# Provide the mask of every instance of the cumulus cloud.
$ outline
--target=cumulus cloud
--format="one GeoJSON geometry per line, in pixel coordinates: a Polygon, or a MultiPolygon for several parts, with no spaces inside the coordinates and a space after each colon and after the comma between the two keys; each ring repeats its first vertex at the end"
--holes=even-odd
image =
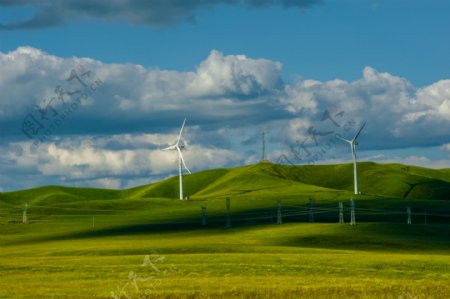
{"type": "Polygon", "coordinates": [[[209,96],[226,97],[235,96],[239,97],[252,96],[269,93],[273,90],[279,88],[283,85],[281,78],[281,71],[282,67],[281,63],[269,61],[264,59],[252,60],[243,55],[229,56],[225,56],[221,53],[217,51],[212,51],[208,59],[201,63],[196,72],[196,75],[190,83],[188,87],[188,94],[199,96],[209,96]]]}
{"type": "MultiPolygon", "coordinates": [[[[48,143],[41,144],[39,148],[33,148],[28,142],[13,142],[8,145],[6,159],[13,162],[16,167],[15,171],[26,171],[49,177],[57,177],[68,183],[81,181],[86,182],[90,185],[94,185],[117,188],[129,185],[128,179],[133,179],[147,177],[150,181],[152,177],[177,173],[178,157],[176,152],[159,150],[166,145],[166,140],[173,140],[174,135],[163,136],[145,135],[135,135],[125,134],[108,137],[79,136],[48,143]],[[123,148],[113,150],[110,146],[115,143],[123,144],[123,148]],[[138,141],[131,145],[130,141],[138,141]]],[[[240,155],[234,151],[199,145],[193,145],[188,147],[183,155],[189,168],[194,171],[200,169],[206,169],[220,167],[224,165],[238,163],[241,159],[240,155]]]]}
{"type": "MultiPolygon", "coordinates": [[[[76,111],[54,130],[53,135],[96,133],[110,134],[114,132],[145,133],[167,133],[167,129],[176,125],[186,116],[202,126],[209,125],[210,131],[201,130],[201,134],[212,135],[220,128],[230,130],[241,127],[245,118],[247,128],[269,122],[280,129],[275,128],[277,137],[290,143],[301,138],[307,138],[311,131],[329,125],[322,130],[336,129],[330,122],[322,120],[324,112],[329,109],[344,113],[335,122],[352,121],[356,124],[364,120],[368,123],[363,136],[368,137],[363,144],[371,148],[391,148],[411,146],[435,146],[449,142],[450,108],[450,80],[443,80],[421,88],[415,87],[406,79],[368,67],[363,70],[361,79],[350,82],[338,79],[324,82],[312,80],[303,80],[288,84],[282,79],[282,63],[263,59],[255,59],[240,55],[227,55],[215,50],[193,71],[182,72],[149,68],[133,64],[107,64],[87,58],[60,58],[29,47],[21,47],[9,53],[0,53],[0,67],[5,71],[0,74],[0,120],[3,130],[20,134],[21,122],[28,114],[48,125],[37,110],[37,106],[41,106],[53,99],[52,105],[61,115],[67,107],[58,99],[57,86],[63,86],[65,91],[74,91],[82,87],[78,80],[67,81],[74,69],[79,73],[88,71],[92,72],[91,79],[99,78],[102,83],[96,92],[81,100],[76,111]],[[151,127],[153,132],[146,130],[151,127]]],[[[108,140],[119,148],[124,139],[123,134],[120,141],[108,140]]],[[[347,137],[352,136],[352,131],[342,132],[347,137]]],[[[73,97],[65,96],[66,101],[78,97],[77,93],[73,97]]],[[[54,117],[52,111],[48,111],[48,118],[54,117]]],[[[129,139],[129,143],[143,142],[129,139]]],[[[222,139],[219,143],[223,145],[227,142],[222,139]]]]}
{"type": "Polygon", "coordinates": [[[114,0],[110,1],[96,0],[45,0],[41,1],[31,0],[21,0],[17,1],[5,0],[0,0],[0,6],[12,6],[29,5],[37,7],[37,12],[28,20],[14,23],[0,24],[0,29],[6,30],[36,28],[41,28],[57,26],[61,25],[84,18],[100,19],[108,21],[115,21],[119,20],[138,25],[161,26],[171,25],[183,20],[193,19],[198,11],[211,8],[223,4],[233,5],[244,3],[252,7],[256,7],[270,5],[280,5],[284,7],[295,7],[304,8],[323,2],[320,0],[207,0],[192,0],[188,1],[166,0],[150,0],[146,1],[136,0],[114,0]]]}
{"type": "MultiPolygon", "coordinates": [[[[38,108],[47,107],[47,118],[52,118],[57,112],[62,115],[69,107],[59,97],[57,90],[59,85],[67,92],[74,92],[86,89],[79,80],[68,80],[74,70],[80,77],[83,72],[91,75],[81,78],[84,82],[101,81],[101,86],[87,97],[80,101],[77,109],[58,126],[58,134],[85,131],[123,130],[123,128],[142,130],[144,125],[164,127],[168,121],[172,124],[175,116],[177,120],[186,116],[199,122],[218,119],[239,120],[243,117],[250,119],[260,119],[272,113],[275,102],[273,96],[284,85],[281,75],[281,63],[262,59],[252,59],[242,55],[226,55],[214,50],[194,71],[186,72],[169,71],[129,64],[107,64],[87,58],[60,58],[30,47],[21,47],[9,53],[0,53],[0,66],[3,71],[0,75],[0,88],[4,91],[0,97],[0,123],[3,122],[5,130],[18,133],[21,126],[20,121],[12,126],[11,120],[24,119],[27,114],[33,114],[34,118],[43,120],[38,108]]],[[[62,97],[67,101],[79,99],[81,92],[70,96],[66,94],[62,97]]]]}
{"type": "Polygon", "coordinates": [[[382,163],[399,163],[407,165],[414,165],[429,168],[433,168],[437,169],[444,168],[450,168],[450,160],[433,160],[426,156],[410,155],[403,157],[396,155],[389,156],[380,154],[382,155],[370,156],[364,157],[364,160],[382,163]]]}
{"type": "MultiPolygon", "coordinates": [[[[11,139],[0,144],[3,154],[0,159],[3,170],[0,177],[8,187],[24,181],[38,183],[44,177],[58,178],[69,183],[117,187],[130,186],[135,183],[155,180],[176,173],[177,163],[176,153],[158,151],[176,140],[183,117],[188,117],[187,127],[183,135],[188,146],[185,156],[189,167],[195,170],[234,165],[258,161],[260,156],[261,129],[265,126],[269,127],[271,152],[292,155],[292,147],[298,147],[305,141],[304,146],[319,148],[337,133],[346,138],[352,138],[361,121],[367,121],[367,125],[360,137],[360,152],[369,149],[396,149],[408,147],[431,147],[442,146],[442,150],[450,150],[450,116],[449,112],[450,80],[442,80],[425,87],[416,87],[406,79],[368,67],[363,69],[361,78],[350,82],[338,79],[324,82],[313,80],[283,81],[281,62],[236,55],[226,55],[214,49],[194,70],[182,72],[149,68],[133,64],[107,64],[88,58],[60,58],[30,47],[22,47],[9,53],[0,53],[0,90],[0,134],[11,139]],[[30,114],[48,129],[51,121],[43,119],[36,107],[54,99],[52,106],[60,115],[78,98],[78,107],[37,146],[21,130],[26,116],[30,114]],[[86,90],[97,77],[102,83],[87,97],[65,95],[66,104],[57,97],[58,85],[66,91],[86,90]],[[82,77],[70,81],[73,71],[82,77]],[[310,137],[314,132],[320,134],[316,136],[318,144],[310,137]]],[[[348,155],[346,144],[337,142],[320,161],[347,161],[344,155],[348,155]]],[[[422,166],[447,165],[445,161],[436,162],[423,154],[398,160],[422,166]]],[[[56,118],[52,111],[48,111],[48,119],[56,118]]]]}
{"type": "Polygon", "coordinates": [[[445,144],[440,147],[445,151],[446,151],[450,152],[450,143],[446,144],[445,144]]]}
{"type": "MultiPolygon", "coordinates": [[[[407,79],[381,72],[367,66],[363,71],[362,79],[350,82],[337,79],[325,82],[306,80],[285,87],[286,91],[285,95],[280,102],[291,112],[309,119],[315,120],[313,125],[319,127],[324,124],[320,120],[326,109],[337,109],[343,112],[346,120],[352,119],[357,123],[367,120],[367,126],[364,133],[366,137],[364,143],[372,148],[394,148],[399,147],[439,145],[448,140],[449,136],[450,118],[447,114],[450,88],[448,84],[449,80],[444,80],[423,88],[414,87],[407,79]]],[[[347,137],[351,137],[353,132],[349,131],[347,137]]]]}

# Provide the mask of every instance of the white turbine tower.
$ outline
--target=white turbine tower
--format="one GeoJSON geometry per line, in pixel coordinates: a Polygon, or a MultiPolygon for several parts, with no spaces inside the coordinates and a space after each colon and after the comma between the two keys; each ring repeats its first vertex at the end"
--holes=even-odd
{"type": "Polygon", "coordinates": [[[353,161],[354,167],[354,192],[355,194],[359,194],[358,190],[357,173],[357,164],[356,151],[356,147],[358,144],[357,138],[363,129],[366,123],[365,121],[355,135],[353,139],[349,140],[345,139],[339,135],[336,135],[336,137],[350,144],[353,161]]]}
{"type": "Polygon", "coordinates": [[[182,133],[186,120],[186,118],[185,118],[182,125],[178,138],[175,144],[166,148],[162,149],[163,151],[170,150],[177,150],[179,163],[179,192],[180,200],[184,200],[183,193],[183,185],[182,181],[183,171],[183,167],[189,174],[191,173],[189,169],[187,167],[184,160],[181,152],[185,147],[183,143],[181,143],[181,137],[182,133]]]}

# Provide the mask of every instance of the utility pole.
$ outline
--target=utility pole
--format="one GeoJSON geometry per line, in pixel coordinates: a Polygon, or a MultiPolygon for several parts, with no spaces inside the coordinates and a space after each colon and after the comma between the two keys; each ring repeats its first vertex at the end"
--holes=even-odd
{"type": "Polygon", "coordinates": [[[339,202],[339,223],[344,223],[343,207],[343,203],[341,202],[339,202]]]}
{"type": "Polygon", "coordinates": [[[282,206],[280,201],[278,201],[277,204],[277,224],[282,224],[282,215],[281,208],[282,206]]]}
{"type": "Polygon", "coordinates": [[[309,200],[309,222],[312,223],[314,222],[314,217],[313,204],[313,200],[311,197],[309,200]]]}
{"type": "Polygon", "coordinates": [[[206,207],[204,204],[202,207],[202,226],[206,226],[207,222],[206,217],[206,207]]]}
{"type": "Polygon", "coordinates": [[[411,208],[409,207],[407,207],[407,224],[410,225],[411,223],[411,208]]]}
{"type": "Polygon", "coordinates": [[[354,199],[351,199],[351,218],[350,225],[354,226],[355,224],[356,226],[355,211],[355,204],[354,199]]]}
{"type": "Polygon", "coordinates": [[[92,228],[95,228],[95,216],[93,216],[92,219],[92,228]]]}

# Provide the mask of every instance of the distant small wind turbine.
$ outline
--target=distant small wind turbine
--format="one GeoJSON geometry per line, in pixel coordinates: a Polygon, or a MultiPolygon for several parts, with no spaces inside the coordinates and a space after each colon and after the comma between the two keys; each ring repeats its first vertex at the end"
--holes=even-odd
{"type": "Polygon", "coordinates": [[[191,174],[190,170],[187,167],[184,160],[181,152],[185,147],[183,143],[181,143],[181,137],[182,133],[186,120],[186,118],[185,118],[182,125],[178,138],[175,144],[161,150],[164,150],[162,151],[173,150],[177,150],[179,163],[179,194],[180,200],[184,200],[183,193],[183,182],[182,184],[183,167],[190,174],[191,174]]]}
{"type": "Polygon", "coordinates": [[[339,135],[336,135],[337,138],[342,140],[350,144],[354,167],[354,194],[359,194],[358,190],[357,171],[357,164],[356,151],[356,147],[358,143],[357,139],[364,127],[366,123],[365,121],[355,135],[353,139],[349,140],[345,139],[339,135]]]}
{"type": "Polygon", "coordinates": [[[269,162],[268,158],[267,141],[267,130],[268,129],[264,128],[262,134],[262,162],[269,162]]]}

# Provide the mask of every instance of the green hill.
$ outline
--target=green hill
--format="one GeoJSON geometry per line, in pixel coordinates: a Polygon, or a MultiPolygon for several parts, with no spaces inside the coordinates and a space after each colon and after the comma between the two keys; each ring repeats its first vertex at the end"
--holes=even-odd
{"type": "Polygon", "coordinates": [[[122,191],[118,190],[99,189],[91,188],[64,187],[62,186],[46,186],[37,188],[12,192],[0,193],[0,200],[1,200],[7,203],[14,204],[27,202],[28,203],[51,205],[77,201],[94,200],[109,200],[119,198],[122,196],[122,191]]]}
{"type": "MultiPolygon", "coordinates": [[[[306,165],[296,166],[267,163],[259,163],[230,169],[217,169],[203,171],[184,176],[185,195],[193,199],[204,199],[220,197],[230,195],[239,196],[258,195],[271,196],[298,195],[302,194],[321,193],[351,194],[353,189],[353,164],[325,165],[306,165]]],[[[359,188],[363,195],[426,200],[450,200],[450,169],[430,169],[399,164],[380,164],[369,162],[358,163],[359,188]]],[[[73,202],[149,198],[178,198],[178,177],[176,176],[158,182],[125,190],[114,190],[52,186],[12,192],[1,193],[0,198],[4,203],[17,205],[25,202],[42,205],[59,205],[73,202]]]]}
{"type": "MultiPolygon", "coordinates": [[[[185,194],[193,198],[208,198],[228,195],[255,194],[298,194],[314,192],[346,191],[353,192],[353,164],[332,165],[294,166],[265,163],[260,163],[252,165],[244,166],[231,169],[221,169],[204,171],[190,175],[184,177],[185,187],[185,194]]],[[[424,168],[399,164],[380,164],[369,162],[358,163],[359,188],[365,195],[377,195],[413,199],[450,199],[450,173],[447,169],[441,170],[424,168]]],[[[173,177],[166,180],[147,186],[135,188],[135,192],[125,191],[125,193],[136,197],[159,197],[176,198],[178,194],[178,177],[173,177]]]]}
{"type": "MultiPolygon", "coordinates": [[[[371,162],[360,162],[358,165],[358,181],[359,189],[363,194],[389,196],[396,197],[414,199],[450,199],[450,173],[448,169],[437,170],[399,164],[379,164],[371,162]]],[[[331,189],[352,191],[354,187],[353,178],[353,164],[343,164],[339,165],[288,166],[272,165],[263,169],[267,172],[285,179],[289,179],[312,185],[325,187],[331,189]]]]}
{"type": "MultiPolygon", "coordinates": [[[[123,197],[140,198],[150,198],[154,197],[171,198],[178,198],[179,194],[179,180],[177,175],[168,179],[148,185],[133,188],[123,191],[123,197]]],[[[192,195],[200,192],[211,184],[218,180],[232,170],[226,169],[216,169],[214,170],[209,170],[203,171],[189,175],[183,176],[185,194],[192,195]]]]}

